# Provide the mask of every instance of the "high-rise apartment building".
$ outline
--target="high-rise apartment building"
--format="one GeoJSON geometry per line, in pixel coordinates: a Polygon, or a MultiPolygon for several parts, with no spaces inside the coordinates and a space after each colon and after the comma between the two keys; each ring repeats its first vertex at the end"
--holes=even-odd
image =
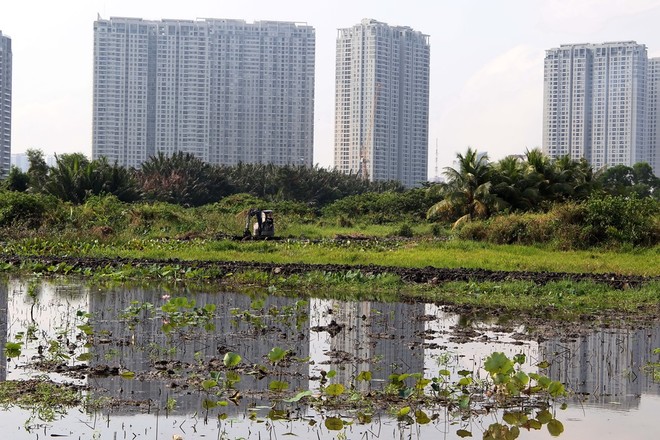
{"type": "Polygon", "coordinates": [[[11,156],[11,117],[12,95],[12,56],[11,39],[0,32],[0,178],[5,177],[9,172],[11,156]]]}
{"type": "Polygon", "coordinates": [[[631,166],[638,162],[650,162],[653,151],[657,151],[657,133],[652,129],[653,108],[651,96],[658,87],[648,77],[655,65],[648,62],[646,46],[632,42],[565,45],[546,51],[544,81],[543,151],[551,157],[569,156],[573,159],[585,158],[596,170],[606,166],[622,165],[631,166]]]}
{"type": "Polygon", "coordinates": [[[428,148],[429,80],[430,49],[428,36],[408,27],[392,26],[373,20],[365,19],[358,25],[338,31],[336,59],[335,132],[334,164],[336,168],[346,173],[360,174],[372,181],[398,180],[408,187],[418,185],[427,180],[428,148]]]}
{"type": "Polygon", "coordinates": [[[647,77],[648,83],[647,89],[648,91],[648,141],[649,145],[647,162],[652,166],[655,176],[660,176],[660,58],[651,58],[649,61],[649,68],[647,77]]]}
{"type": "Polygon", "coordinates": [[[94,22],[94,65],[93,158],[106,157],[113,163],[136,167],[159,152],[170,155],[176,152],[191,153],[203,160],[215,164],[260,163],[312,165],[315,49],[315,30],[310,26],[288,22],[265,21],[250,23],[240,20],[172,20],[152,21],[130,18],[111,18],[94,22]]]}

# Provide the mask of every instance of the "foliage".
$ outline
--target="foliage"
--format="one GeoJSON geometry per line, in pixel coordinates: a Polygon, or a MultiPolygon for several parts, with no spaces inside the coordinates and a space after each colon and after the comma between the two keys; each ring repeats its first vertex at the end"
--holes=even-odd
{"type": "Polygon", "coordinates": [[[349,196],[337,201],[330,205],[325,207],[322,211],[324,217],[338,217],[343,216],[347,218],[366,218],[371,222],[379,224],[407,219],[418,221],[423,219],[426,212],[434,201],[425,189],[412,189],[405,191],[397,192],[389,191],[380,193],[370,192],[358,195],[349,196]]]}
{"type": "Polygon", "coordinates": [[[465,155],[458,153],[457,158],[459,165],[458,169],[446,167],[444,173],[447,179],[446,183],[440,184],[440,191],[444,199],[430,207],[427,213],[427,218],[434,220],[439,219],[447,221],[455,221],[455,225],[476,218],[485,218],[498,209],[503,202],[498,196],[491,192],[491,167],[487,154],[480,154],[472,148],[468,148],[465,155]]]}
{"type": "Polygon", "coordinates": [[[369,182],[355,175],[348,175],[336,170],[328,170],[318,167],[309,167],[292,165],[278,166],[270,164],[240,164],[233,166],[221,167],[237,193],[248,193],[268,201],[291,200],[305,203],[317,207],[322,207],[336,200],[352,195],[361,194],[367,192],[381,192],[390,190],[401,191],[403,186],[397,182],[369,182]]]}
{"type": "Polygon", "coordinates": [[[10,191],[0,191],[0,227],[5,227],[12,226],[18,223],[26,226],[30,228],[37,228],[43,224],[47,216],[49,211],[54,209],[55,202],[52,198],[43,196],[36,194],[23,193],[10,191]]]}
{"type": "Polygon", "coordinates": [[[185,206],[200,206],[208,203],[212,203],[231,193],[231,187],[226,176],[218,169],[189,153],[178,152],[168,157],[160,151],[157,156],[152,157],[142,165],[136,176],[141,193],[145,200],[179,204],[185,206]]]}
{"type": "Polygon", "coordinates": [[[0,405],[7,406],[15,405],[21,408],[30,409],[33,413],[27,423],[33,419],[37,419],[43,422],[52,422],[66,414],[69,408],[83,403],[83,396],[81,387],[68,384],[60,384],[41,378],[37,379],[14,381],[3,381],[0,385],[0,405]]]}
{"type": "Polygon", "coordinates": [[[122,201],[129,202],[137,200],[138,196],[131,174],[124,168],[117,165],[110,165],[105,158],[93,161],[89,161],[84,155],[78,153],[56,156],[56,166],[49,168],[48,174],[41,186],[40,191],[54,196],[63,201],[69,201],[77,205],[84,203],[87,198],[94,195],[112,194],[122,201]]]}
{"type": "Polygon", "coordinates": [[[22,171],[16,166],[12,166],[8,174],[6,179],[1,182],[0,188],[12,191],[25,192],[29,187],[30,178],[28,174],[22,171]]]}
{"type": "Polygon", "coordinates": [[[44,186],[48,176],[48,165],[47,165],[42,151],[34,149],[28,149],[26,152],[28,158],[29,166],[27,174],[29,175],[30,187],[33,192],[41,192],[44,186]]]}
{"type": "Polygon", "coordinates": [[[610,196],[591,198],[586,205],[586,216],[585,220],[589,238],[592,244],[605,242],[628,243],[635,245],[656,245],[660,240],[660,223],[657,218],[660,213],[660,202],[648,197],[642,200],[634,195],[629,197],[621,196],[610,196]]]}
{"type": "Polygon", "coordinates": [[[474,221],[463,226],[457,233],[460,238],[503,244],[525,244],[554,243],[559,249],[583,248],[602,245],[613,245],[654,246],[660,242],[660,203],[649,197],[642,199],[636,197],[612,196],[596,196],[583,203],[566,203],[554,205],[549,212],[500,215],[484,221],[474,221]]]}
{"type": "Polygon", "coordinates": [[[445,168],[446,183],[431,186],[428,191],[442,195],[443,199],[432,206],[427,213],[427,219],[434,221],[454,222],[455,226],[463,225],[467,220],[486,219],[493,215],[514,212],[547,211],[558,203],[581,202],[593,197],[599,188],[616,195],[657,195],[658,181],[647,164],[637,164],[633,167],[613,167],[596,175],[585,159],[573,160],[567,156],[551,159],[538,149],[527,151],[524,158],[507,157],[494,164],[489,162],[486,154],[481,154],[469,147],[465,154],[457,154],[458,168],[445,168]]]}
{"type": "Polygon", "coordinates": [[[94,195],[88,197],[83,205],[74,210],[75,220],[75,225],[82,229],[91,229],[100,227],[111,228],[105,232],[112,232],[124,229],[128,226],[129,217],[128,213],[132,205],[122,202],[116,195],[94,195]]]}
{"type": "Polygon", "coordinates": [[[197,213],[194,209],[186,209],[178,205],[161,202],[145,203],[131,204],[125,214],[128,218],[129,226],[137,236],[169,236],[192,231],[200,231],[200,219],[197,213]]]}
{"type": "Polygon", "coordinates": [[[631,167],[623,165],[618,165],[606,168],[598,173],[596,178],[598,183],[606,194],[614,196],[631,196],[635,195],[640,198],[652,196],[657,199],[660,198],[660,179],[654,175],[651,166],[647,163],[638,163],[631,167]]]}

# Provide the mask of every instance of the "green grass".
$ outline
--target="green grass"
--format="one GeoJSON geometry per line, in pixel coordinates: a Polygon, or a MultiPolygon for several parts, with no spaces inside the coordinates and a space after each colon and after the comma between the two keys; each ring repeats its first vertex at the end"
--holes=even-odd
{"type": "Polygon", "coordinates": [[[30,239],[7,243],[3,248],[4,253],[23,255],[74,255],[112,258],[116,257],[164,259],[240,261],[250,261],[274,263],[345,264],[373,264],[383,266],[461,268],[477,268],[508,271],[546,271],[584,273],[615,273],[624,275],[660,276],[660,247],[624,251],[588,250],[559,251],[546,246],[502,245],[460,240],[437,240],[427,239],[405,240],[382,239],[372,240],[270,241],[248,242],[200,239],[185,241],[162,239],[133,239],[126,241],[80,240],[64,237],[57,241],[30,239]]]}
{"type": "MultiPolygon", "coordinates": [[[[311,296],[335,299],[359,301],[367,300],[386,301],[415,300],[419,301],[472,306],[481,309],[503,312],[523,312],[529,315],[547,318],[574,319],[579,316],[594,314],[607,319],[612,311],[629,314],[631,319],[656,313],[660,304],[660,281],[654,281],[640,286],[620,290],[595,282],[556,281],[541,285],[528,281],[485,282],[450,282],[434,284],[411,284],[403,282],[398,276],[387,272],[377,273],[355,270],[325,272],[314,270],[309,272],[285,276],[262,271],[250,270],[233,273],[225,273],[218,266],[188,267],[177,262],[141,265],[125,264],[107,265],[103,267],[83,267],[64,262],[56,264],[25,260],[20,267],[0,263],[0,272],[53,275],[82,276],[100,284],[132,282],[151,283],[155,282],[176,285],[185,282],[187,287],[201,290],[209,288],[216,289],[220,286],[237,291],[271,293],[299,297],[311,296]]],[[[268,243],[251,243],[252,246],[261,246],[262,250],[272,250],[268,243]]]]}
{"type": "Polygon", "coordinates": [[[92,251],[91,255],[108,257],[175,258],[195,260],[250,261],[277,263],[340,264],[369,264],[406,267],[480,268],[492,270],[515,271],[548,271],[582,273],[614,273],[626,275],[660,276],[660,247],[626,252],[599,250],[559,251],[542,247],[515,245],[497,245],[467,241],[451,240],[363,242],[356,240],[351,242],[246,242],[211,241],[176,243],[172,247],[158,241],[139,250],[114,246],[92,251]]]}
{"type": "Polygon", "coordinates": [[[512,282],[457,282],[445,283],[438,287],[416,286],[403,290],[404,295],[447,304],[467,305],[482,308],[513,312],[523,312],[545,318],[572,319],[584,314],[596,314],[607,317],[610,311],[636,315],[646,313],[653,314],[660,303],[660,282],[652,282],[639,287],[620,290],[595,282],[556,281],[541,285],[525,281],[516,281],[512,282]]]}

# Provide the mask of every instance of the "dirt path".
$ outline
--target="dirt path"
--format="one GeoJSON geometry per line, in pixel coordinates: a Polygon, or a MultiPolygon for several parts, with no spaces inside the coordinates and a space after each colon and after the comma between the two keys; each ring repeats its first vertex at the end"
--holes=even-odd
{"type": "Polygon", "coordinates": [[[293,263],[283,264],[236,261],[231,262],[203,260],[106,258],[76,257],[40,257],[34,256],[26,257],[1,255],[0,261],[20,266],[23,262],[38,262],[48,265],[55,265],[63,262],[77,268],[96,268],[129,265],[136,267],[158,265],[174,265],[184,268],[212,268],[219,271],[219,275],[249,270],[257,270],[285,275],[306,273],[311,271],[334,272],[360,271],[365,274],[391,273],[400,276],[403,281],[411,283],[439,283],[451,281],[475,281],[479,282],[490,281],[498,282],[509,281],[530,281],[540,284],[561,280],[580,281],[595,281],[619,289],[638,286],[653,281],[660,281],[660,276],[649,277],[608,273],[535,272],[527,271],[497,271],[482,269],[423,267],[425,268],[410,268],[394,266],[325,264],[309,264],[293,263]]]}

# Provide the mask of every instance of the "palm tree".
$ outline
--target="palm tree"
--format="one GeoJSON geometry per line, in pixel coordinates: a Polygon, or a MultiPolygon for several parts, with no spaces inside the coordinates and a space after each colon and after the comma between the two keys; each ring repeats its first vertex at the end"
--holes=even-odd
{"type": "Polygon", "coordinates": [[[491,193],[491,168],[487,154],[481,154],[469,147],[464,155],[457,153],[458,165],[458,170],[450,167],[444,168],[443,174],[447,177],[447,182],[441,185],[441,191],[444,196],[443,200],[431,206],[427,213],[427,218],[442,218],[448,220],[455,220],[454,227],[473,218],[485,218],[493,211],[502,208],[502,201],[495,194],[491,193]]]}
{"type": "Polygon", "coordinates": [[[214,167],[189,153],[178,152],[169,157],[160,152],[141,165],[141,170],[136,172],[136,178],[143,197],[149,200],[178,204],[185,206],[199,206],[217,201],[231,192],[227,178],[220,168],[214,167]]]}
{"type": "Polygon", "coordinates": [[[41,186],[41,191],[65,201],[69,201],[75,204],[83,204],[90,195],[114,194],[121,202],[132,202],[139,198],[135,182],[130,172],[116,163],[111,166],[104,157],[97,160],[89,161],[82,153],[56,155],[56,166],[48,168],[48,172],[41,186]]]}
{"type": "Polygon", "coordinates": [[[84,181],[84,174],[82,170],[89,165],[88,159],[83,155],[79,153],[77,154],[66,154],[55,157],[56,161],[56,165],[49,168],[48,174],[42,187],[42,191],[46,193],[54,196],[61,200],[69,201],[75,204],[80,204],[84,203],[88,188],[84,181]]]}
{"type": "Polygon", "coordinates": [[[526,153],[527,162],[540,177],[539,192],[543,202],[560,202],[573,199],[583,200],[591,194],[596,184],[593,171],[591,167],[584,158],[578,161],[572,159],[567,155],[554,160],[544,155],[538,148],[526,153]]]}
{"type": "Polygon", "coordinates": [[[492,192],[496,194],[513,210],[530,210],[537,206],[539,201],[539,187],[540,183],[539,174],[527,163],[514,156],[509,156],[499,161],[494,167],[492,177],[493,184],[492,188],[492,192]]]}

